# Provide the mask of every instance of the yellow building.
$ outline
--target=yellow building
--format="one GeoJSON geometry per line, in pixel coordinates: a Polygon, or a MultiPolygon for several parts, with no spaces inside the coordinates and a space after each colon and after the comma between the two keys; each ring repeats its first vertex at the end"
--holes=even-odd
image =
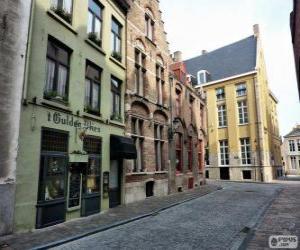
{"type": "Polygon", "coordinates": [[[280,140],[276,107],[278,101],[269,89],[263,53],[259,33],[259,25],[253,25],[254,35],[211,52],[203,51],[201,56],[190,59],[185,62],[189,73],[197,77],[196,88],[203,88],[207,96],[208,122],[208,149],[206,177],[214,179],[255,181],[269,182],[276,177],[281,168],[280,140]]]}

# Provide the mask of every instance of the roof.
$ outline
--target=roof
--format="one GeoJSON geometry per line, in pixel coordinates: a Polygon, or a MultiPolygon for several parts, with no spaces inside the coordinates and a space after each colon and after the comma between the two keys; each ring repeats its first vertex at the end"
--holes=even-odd
{"type": "Polygon", "coordinates": [[[191,75],[197,76],[197,72],[201,70],[205,70],[209,72],[210,76],[210,81],[214,81],[249,72],[255,70],[256,64],[256,60],[257,38],[253,35],[251,36],[231,44],[218,49],[193,58],[189,59],[185,61],[187,70],[191,75]]]}
{"type": "Polygon", "coordinates": [[[300,136],[300,126],[298,126],[291,131],[291,132],[284,136],[285,138],[288,137],[296,137],[300,136]]]}

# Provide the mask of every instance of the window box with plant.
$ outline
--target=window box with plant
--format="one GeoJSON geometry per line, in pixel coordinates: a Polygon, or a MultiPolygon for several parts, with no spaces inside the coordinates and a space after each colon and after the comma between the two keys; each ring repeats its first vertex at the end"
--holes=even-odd
{"type": "Polygon", "coordinates": [[[44,94],[44,99],[59,101],[63,103],[68,103],[68,96],[69,74],[70,56],[71,52],[69,48],[53,38],[49,38],[48,44],[47,55],[46,74],[44,94]]]}
{"type": "Polygon", "coordinates": [[[100,68],[89,61],[87,61],[86,64],[86,74],[85,95],[85,102],[84,111],[88,113],[100,116],[100,88],[101,74],[101,70],[100,68]]]}
{"type": "Polygon", "coordinates": [[[71,0],[52,0],[51,6],[50,9],[52,11],[59,16],[64,20],[69,23],[71,24],[72,20],[72,9],[73,1],[71,0]]]}
{"type": "Polygon", "coordinates": [[[120,52],[114,51],[113,51],[111,55],[113,58],[121,62],[122,58],[122,56],[120,52]]]}
{"type": "Polygon", "coordinates": [[[111,120],[118,121],[118,122],[122,122],[123,120],[121,114],[117,113],[113,113],[111,116],[111,120]]]}
{"type": "Polygon", "coordinates": [[[98,35],[98,33],[94,32],[90,32],[88,35],[88,39],[90,40],[98,46],[100,47],[102,46],[102,42],[98,35]]]}

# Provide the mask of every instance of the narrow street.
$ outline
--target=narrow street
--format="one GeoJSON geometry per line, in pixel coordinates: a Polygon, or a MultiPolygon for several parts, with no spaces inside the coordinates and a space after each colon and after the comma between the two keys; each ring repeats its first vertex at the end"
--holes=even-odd
{"type": "Polygon", "coordinates": [[[54,249],[228,249],[238,246],[243,240],[249,229],[262,219],[263,212],[286,185],[281,183],[269,185],[265,184],[217,182],[224,187],[223,189],[163,211],[155,216],[149,217],[127,224],[99,233],[60,246],[54,249]]]}

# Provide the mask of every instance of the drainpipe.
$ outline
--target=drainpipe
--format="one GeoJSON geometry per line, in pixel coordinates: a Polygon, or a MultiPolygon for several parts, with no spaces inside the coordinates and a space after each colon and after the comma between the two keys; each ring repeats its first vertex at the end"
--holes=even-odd
{"type": "Polygon", "coordinates": [[[257,128],[257,136],[258,142],[257,140],[258,150],[258,157],[257,161],[259,165],[261,180],[263,183],[263,165],[264,163],[262,158],[263,156],[263,152],[261,151],[263,147],[262,148],[263,138],[263,130],[262,125],[263,127],[262,120],[261,108],[260,99],[260,93],[258,84],[256,75],[253,80],[254,82],[255,101],[255,105],[257,118],[256,126],[257,128]]]}

